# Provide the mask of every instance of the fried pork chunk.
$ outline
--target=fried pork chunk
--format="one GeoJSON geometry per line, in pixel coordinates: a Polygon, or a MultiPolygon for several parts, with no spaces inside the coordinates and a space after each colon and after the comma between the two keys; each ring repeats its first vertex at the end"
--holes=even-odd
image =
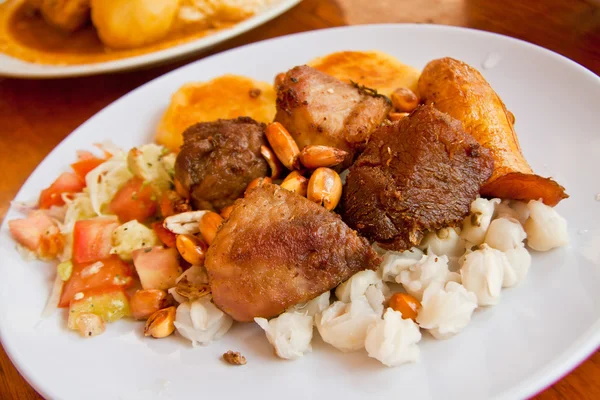
{"type": "Polygon", "coordinates": [[[542,199],[545,204],[554,206],[564,199],[569,197],[562,186],[552,179],[535,174],[523,155],[514,126],[514,117],[506,108],[500,97],[492,88],[479,71],[463,62],[447,57],[429,62],[424,69],[418,84],[419,92],[426,104],[431,104],[440,111],[447,113],[461,122],[466,132],[470,134],[483,146],[489,150],[494,159],[494,171],[488,182],[482,186],[481,193],[486,196],[526,201],[542,199]]]}
{"type": "Polygon", "coordinates": [[[238,321],[251,321],[256,317],[270,318],[278,315],[291,306],[308,301],[340,284],[358,271],[377,268],[381,260],[365,239],[360,237],[337,216],[305,198],[272,184],[266,184],[253,190],[244,198],[237,201],[230,216],[220,228],[206,255],[205,265],[208,272],[213,300],[218,307],[238,321]]]}
{"type": "Polygon", "coordinates": [[[301,149],[308,145],[325,145],[339,148],[348,152],[347,166],[352,161],[356,153],[362,150],[370,135],[384,120],[392,107],[386,98],[375,96],[308,66],[298,66],[288,71],[277,87],[277,112],[275,120],[283,124],[293,137],[301,149]]]}
{"type": "Polygon", "coordinates": [[[175,178],[185,191],[189,192],[192,204],[196,209],[219,210],[231,204],[238,198],[242,196],[247,185],[255,178],[266,176],[268,172],[268,165],[260,153],[260,145],[267,145],[264,133],[266,126],[247,117],[240,117],[232,120],[220,120],[195,124],[188,128],[184,133],[184,143],[177,157],[175,167],[175,178]]]}
{"type": "Polygon", "coordinates": [[[343,195],[343,219],[351,227],[388,249],[405,250],[419,244],[425,232],[456,224],[468,214],[470,203],[477,197],[480,187],[491,175],[493,168],[493,160],[488,151],[463,130],[460,122],[430,106],[421,106],[409,116],[389,126],[379,128],[372,136],[365,150],[350,169],[343,195]]]}

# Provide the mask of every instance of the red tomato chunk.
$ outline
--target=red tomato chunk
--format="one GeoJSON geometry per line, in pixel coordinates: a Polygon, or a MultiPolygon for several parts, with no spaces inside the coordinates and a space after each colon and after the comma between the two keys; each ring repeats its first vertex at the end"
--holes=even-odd
{"type": "Polygon", "coordinates": [[[85,186],[85,182],[76,174],[71,172],[65,172],[60,175],[49,187],[41,191],[39,201],[39,207],[46,210],[52,206],[60,206],[65,204],[62,198],[62,194],[73,194],[82,191],[85,186]]]}
{"type": "Polygon", "coordinates": [[[123,223],[133,220],[143,223],[147,219],[155,214],[157,210],[157,203],[154,194],[150,185],[144,185],[143,180],[136,178],[132,178],[119,190],[109,205],[109,210],[118,216],[119,220],[123,223]]]}
{"type": "Polygon", "coordinates": [[[74,226],[73,235],[73,263],[80,264],[101,260],[110,256],[112,236],[113,230],[119,226],[118,222],[113,219],[107,218],[93,218],[95,219],[81,220],[76,222],[74,226]]]}
{"type": "Polygon", "coordinates": [[[79,264],[74,263],[71,276],[64,286],[59,304],[59,307],[67,307],[74,298],[76,294],[94,289],[101,289],[115,286],[125,288],[131,286],[133,282],[132,273],[130,266],[115,255],[102,260],[79,264]]]}

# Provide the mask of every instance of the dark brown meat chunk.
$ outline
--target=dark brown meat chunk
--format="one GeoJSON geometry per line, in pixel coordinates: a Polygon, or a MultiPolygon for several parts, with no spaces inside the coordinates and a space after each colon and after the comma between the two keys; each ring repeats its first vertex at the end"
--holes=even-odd
{"type": "Polygon", "coordinates": [[[219,210],[231,204],[238,198],[242,196],[248,184],[255,178],[266,176],[269,170],[268,165],[260,153],[260,145],[267,145],[264,133],[266,126],[247,117],[241,117],[233,120],[219,120],[212,122],[198,123],[188,128],[183,134],[184,142],[175,164],[175,177],[185,190],[189,192],[192,204],[196,209],[219,210]]]}
{"type": "Polygon", "coordinates": [[[298,66],[288,71],[278,86],[277,109],[275,120],[283,124],[296,141],[300,149],[308,145],[326,145],[342,149],[349,153],[345,165],[349,165],[357,153],[363,149],[371,134],[386,118],[392,107],[386,98],[369,95],[353,86],[308,66],[298,66]]]}
{"type": "Polygon", "coordinates": [[[468,214],[470,204],[478,195],[480,186],[489,178],[493,169],[493,160],[488,151],[463,130],[460,122],[430,106],[421,106],[409,116],[389,126],[379,128],[373,135],[365,150],[350,169],[343,195],[343,220],[367,237],[380,243],[382,247],[395,250],[405,250],[419,244],[425,232],[456,224],[468,214]]]}
{"type": "Polygon", "coordinates": [[[300,196],[272,184],[266,184],[261,187],[254,189],[244,198],[237,201],[230,216],[220,228],[206,255],[205,265],[208,272],[213,300],[218,307],[238,321],[251,321],[256,317],[274,317],[296,304],[308,301],[333,288],[361,270],[377,268],[381,260],[365,239],[360,237],[335,214],[300,196]]]}

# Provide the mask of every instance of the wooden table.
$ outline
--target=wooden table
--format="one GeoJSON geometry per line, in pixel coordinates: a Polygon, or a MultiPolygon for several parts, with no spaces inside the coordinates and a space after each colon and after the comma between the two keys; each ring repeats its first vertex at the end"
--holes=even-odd
{"type": "MultiPolygon", "coordinates": [[[[401,22],[431,23],[463,26],[500,33],[528,41],[553,50],[600,74],[600,9],[590,0],[504,0],[304,0],[301,4],[280,17],[255,30],[216,48],[213,53],[260,40],[298,32],[344,25],[401,22]]],[[[46,154],[74,129],[106,105],[140,85],[184,63],[180,63],[146,70],[94,77],[43,81],[31,81],[0,78],[0,172],[0,217],[4,216],[11,200],[29,175],[46,154]]],[[[588,360],[567,376],[537,396],[540,400],[561,399],[600,399],[600,353],[596,352],[588,360]]],[[[40,399],[39,395],[20,376],[2,350],[0,356],[0,399],[40,399]]]]}

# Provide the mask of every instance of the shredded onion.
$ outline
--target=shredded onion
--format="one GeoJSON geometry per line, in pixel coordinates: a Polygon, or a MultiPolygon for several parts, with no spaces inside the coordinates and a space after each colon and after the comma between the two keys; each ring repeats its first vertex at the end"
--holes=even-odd
{"type": "Polygon", "coordinates": [[[59,303],[64,283],[61,279],[57,273],[51,292],[44,308],[41,315],[41,318],[46,318],[52,315],[57,308],[59,303]]]}

